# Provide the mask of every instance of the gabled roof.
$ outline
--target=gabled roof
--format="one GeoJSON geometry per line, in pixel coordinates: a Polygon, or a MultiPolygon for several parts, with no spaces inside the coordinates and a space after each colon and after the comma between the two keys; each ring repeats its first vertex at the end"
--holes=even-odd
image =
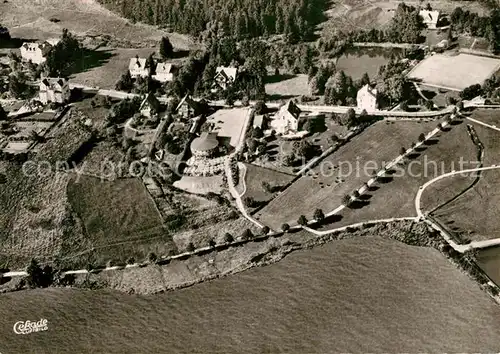
{"type": "Polygon", "coordinates": [[[283,114],[287,112],[291,114],[295,119],[299,119],[299,118],[301,111],[298,107],[294,102],[293,100],[289,100],[285,105],[280,108],[280,114],[283,114]]]}
{"type": "Polygon", "coordinates": [[[184,96],[177,106],[175,111],[177,112],[180,108],[182,105],[186,104],[193,108],[196,111],[200,110],[199,109],[199,103],[194,100],[188,93],[186,96],[184,96]]]}
{"type": "Polygon", "coordinates": [[[233,81],[235,81],[237,75],[238,69],[239,68],[233,67],[225,67],[221,66],[216,68],[216,77],[223,75],[222,76],[229,79],[233,81]]]}
{"type": "Polygon", "coordinates": [[[46,78],[48,77],[41,79],[40,87],[42,84],[47,88],[53,90],[60,90],[67,84],[68,80],[64,78],[46,78]]]}
{"type": "Polygon", "coordinates": [[[377,93],[378,93],[376,88],[373,88],[369,85],[367,84],[358,90],[357,96],[361,95],[362,94],[368,94],[375,98],[377,98],[377,93]]]}
{"type": "Polygon", "coordinates": [[[173,72],[174,67],[173,64],[169,63],[158,63],[155,70],[156,74],[168,74],[172,72],[173,72]]]}
{"type": "Polygon", "coordinates": [[[40,49],[41,50],[43,55],[47,55],[50,50],[52,49],[53,45],[46,41],[44,42],[27,42],[23,43],[22,47],[23,47],[27,50],[34,51],[38,49],[40,49]]]}
{"type": "Polygon", "coordinates": [[[160,106],[160,102],[159,101],[154,94],[150,93],[148,93],[148,94],[142,102],[140,106],[140,110],[144,109],[144,108],[146,105],[150,107],[152,109],[156,111],[159,111],[160,106]]]}
{"type": "Polygon", "coordinates": [[[439,11],[427,10],[421,10],[420,9],[419,14],[422,18],[425,24],[426,23],[430,23],[437,24],[439,17],[440,13],[439,11]]]}
{"type": "Polygon", "coordinates": [[[130,59],[129,66],[129,70],[142,69],[144,69],[146,65],[146,58],[140,58],[134,57],[130,59]]]}

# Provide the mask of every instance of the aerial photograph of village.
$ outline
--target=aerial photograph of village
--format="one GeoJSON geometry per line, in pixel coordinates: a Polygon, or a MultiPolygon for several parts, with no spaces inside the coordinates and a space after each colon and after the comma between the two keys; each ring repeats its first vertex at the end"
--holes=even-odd
{"type": "Polygon", "coordinates": [[[500,0],[0,0],[0,353],[496,353],[500,352],[500,0]]]}

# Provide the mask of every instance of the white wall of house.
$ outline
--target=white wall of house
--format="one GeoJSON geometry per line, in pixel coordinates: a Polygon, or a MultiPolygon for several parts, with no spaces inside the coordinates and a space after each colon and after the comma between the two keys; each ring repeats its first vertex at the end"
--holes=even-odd
{"type": "Polygon", "coordinates": [[[35,64],[41,64],[45,62],[46,61],[46,57],[44,57],[41,48],[39,48],[39,44],[35,43],[31,44],[26,45],[28,46],[23,45],[20,49],[21,53],[21,57],[26,61],[30,61],[35,64]]]}

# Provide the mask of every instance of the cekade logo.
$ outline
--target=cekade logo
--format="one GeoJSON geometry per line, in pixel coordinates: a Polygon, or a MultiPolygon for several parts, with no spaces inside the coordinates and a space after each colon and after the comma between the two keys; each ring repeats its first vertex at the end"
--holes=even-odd
{"type": "Polygon", "coordinates": [[[13,329],[16,334],[29,334],[34,332],[47,331],[48,329],[48,323],[47,319],[41,319],[37,322],[25,321],[19,321],[14,324],[13,329]]]}

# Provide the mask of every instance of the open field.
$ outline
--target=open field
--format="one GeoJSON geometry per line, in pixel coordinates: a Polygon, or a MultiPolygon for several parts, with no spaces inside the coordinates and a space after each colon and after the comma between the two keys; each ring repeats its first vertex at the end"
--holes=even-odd
{"type": "Polygon", "coordinates": [[[466,54],[460,54],[451,56],[444,54],[435,54],[425,59],[412,69],[408,75],[410,79],[422,81],[426,85],[438,87],[451,90],[460,91],[469,86],[475,84],[481,84],[499,70],[500,66],[500,60],[494,58],[484,57],[466,54]]]}
{"type": "MultiPolygon", "coordinates": [[[[304,353],[353,352],[497,352],[500,339],[500,309],[476,284],[433,249],[410,246],[376,237],[340,241],[291,254],[277,264],[254,269],[180,290],[156,295],[143,296],[103,290],[89,291],[70,289],[39,289],[0,295],[1,305],[0,341],[3,351],[10,353],[27,353],[35,349],[40,353],[57,353],[70,349],[76,353],[146,353],[164,352],[166,347],[171,352],[246,352],[300,352],[304,353]],[[48,319],[49,331],[25,336],[13,335],[12,326],[17,320],[48,319]]],[[[158,267],[150,267],[126,272],[141,272],[144,284],[155,284],[170,275],[158,267]]],[[[177,271],[188,273],[193,270],[178,266],[177,271]]],[[[129,275],[122,276],[124,283],[129,275]]]]}
{"type": "MultiPolygon", "coordinates": [[[[352,207],[343,209],[335,219],[334,223],[325,225],[321,229],[329,229],[359,222],[386,218],[416,216],[415,203],[415,197],[420,186],[437,176],[459,168],[459,163],[461,159],[468,162],[463,168],[472,168],[478,165],[477,160],[477,150],[472,140],[468,135],[465,121],[458,125],[454,125],[450,131],[440,133],[416,153],[407,158],[407,164],[394,169],[395,175],[384,178],[370,189],[362,198],[361,202],[354,203],[352,207]]],[[[474,180],[472,176],[463,177],[457,176],[452,180],[430,186],[423,195],[421,203],[423,211],[430,211],[449,200],[471,185],[474,180]]]]}
{"type": "Polygon", "coordinates": [[[250,109],[246,108],[234,108],[232,109],[221,109],[207,118],[207,123],[213,123],[214,125],[212,132],[217,133],[217,137],[223,140],[228,140],[229,146],[236,147],[244,137],[244,131],[246,118],[250,109]]]}
{"type": "MultiPolygon", "coordinates": [[[[500,173],[496,170],[482,172],[479,180],[475,186],[470,190],[451,203],[437,210],[434,214],[454,231],[472,240],[482,240],[496,238],[500,237],[497,220],[500,220],[500,211],[498,207],[500,198],[500,193],[496,187],[500,182],[500,173]]],[[[499,152],[500,154],[499,136],[499,132],[477,124],[473,124],[479,138],[483,144],[485,149],[484,156],[484,165],[487,166],[500,163],[499,152]]],[[[479,111],[471,116],[483,122],[489,115],[491,120],[499,116],[497,111],[479,111]]]]}
{"type": "Polygon", "coordinates": [[[12,37],[28,39],[46,39],[59,36],[65,28],[80,36],[108,35],[121,41],[128,42],[133,45],[156,44],[163,36],[168,35],[175,48],[186,50],[193,45],[187,36],[167,32],[154,27],[140,24],[133,24],[107,10],[93,0],[42,0],[10,0],[0,4],[0,22],[9,28],[12,37]],[[56,18],[61,21],[57,23],[50,22],[50,18],[56,18]]]}
{"type": "Polygon", "coordinates": [[[500,284],[500,247],[492,247],[490,248],[478,250],[477,255],[477,261],[479,265],[486,273],[496,284],[500,284]]]}
{"type": "Polygon", "coordinates": [[[245,176],[246,194],[245,192],[244,197],[250,197],[259,202],[268,201],[275,194],[266,190],[262,185],[263,182],[267,182],[273,187],[283,186],[287,184],[296,177],[295,176],[283,173],[273,170],[250,164],[245,164],[246,171],[245,176]]]}
{"type": "Polygon", "coordinates": [[[255,216],[265,224],[279,229],[284,222],[294,224],[301,214],[308,216],[317,208],[321,208],[326,213],[336,208],[342,204],[342,197],[361,187],[371,177],[371,173],[398,156],[402,146],[409,147],[412,142],[416,142],[420,133],[428,133],[436,127],[436,121],[426,122],[398,121],[390,124],[380,121],[369,127],[366,130],[323,160],[309,175],[302,177],[278,196],[259,212],[255,216]]]}
{"type": "Polygon", "coordinates": [[[308,76],[303,74],[294,75],[281,77],[281,80],[279,81],[268,82],[265,86],[266,93],[273,99],[279,100],[280,99],[285,99],[293,97],[305,95],[309,95],[308,76]]]}
{"type": "MultiPolygon", "coordinates": [[[[123,244],[134,241],[141,241],[141,247],[134,246],[140,250],[149,244],[149,239],[153,239],[155,244],[165,245],[172,248],[170,235],[163,229],[162,220],[153,202],[142,183],[139,179],[119,179],[111,182],[85,176],[74,176],[68,187],[68,199],[74,211],[82,221],[91,249],[97,249],[95,262],[101,265],[110,259],[125,261],[127,257],[136,256],[138,252],[130,253],[120,253],[110,252],[108,246],[123,244]]],[[[71,247],[67,251],[67,256],[72,256],[71,247]]],[[[143,256],[147,255],[147,251],[143,256]]]]}

